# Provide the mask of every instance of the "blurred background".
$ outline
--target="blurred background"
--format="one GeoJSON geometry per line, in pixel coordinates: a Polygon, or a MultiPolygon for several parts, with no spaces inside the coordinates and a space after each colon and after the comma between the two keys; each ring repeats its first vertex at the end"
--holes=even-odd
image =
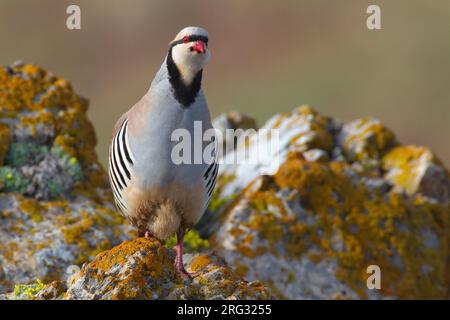
{"type": "Polygon", "coordinates": [[[96,128],[100,158],[105,162],[111,130],[117,118],[137,101],[145,92],[164,58],[168,43],[181,28],[190,25],[202,26],[209,30],[212,59],[205,73],[204,86],[213,117],[225,111],[238,110],[256,118],[260,124],[276,113],[290,110],[303,103],[310,104],[324,114],[346,120],[367,116],[378,117],[394,131],[401,142],[429,146],[450,168],[450,0],[421,1],[407,0],[386,1],[342,0],[277,1],[239,0],[214,1],[112,0],[65,1],[61,0],[0,0],[0,65],[10,64],[18,59],[36,64],[71,81],[76,91],[91,100],[89,115],[96,128]],[[382,30],[372,31],[366,28],[366,9],[370,3],[381,6],[382,30]],[[82,30],[66,30],[66,9],[69,4],[78,4],[81,8],[82,30]]]}

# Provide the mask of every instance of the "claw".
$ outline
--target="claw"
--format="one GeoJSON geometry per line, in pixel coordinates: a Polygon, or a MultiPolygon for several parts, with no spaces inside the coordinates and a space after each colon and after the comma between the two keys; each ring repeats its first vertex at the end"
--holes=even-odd
{"type": "Polygon", "coordinates": [[[185,268],[183,262],[183,246],[184,234],[185,232],[182,228],[177,234],[177,243],[174,247],[174,249],[177,253],[175,261],[175,266],[181,278],[186,279],[191,279],[199,275],[199,272],[189,273],[185,268]]]}
{"type": "Polygon", "coordinates": [[[191,279],[196,277],[201,273],[197,272],[192,272],[194,273],[188,272],[184,267],[181,267],[177,264],[176,266],[178,273],[179,274],[181,278],[186,279],[191,279]]]}
{"type": "Polygon", "coordinates": [[[148,231],[146,231],[145,234],[145,238],[150,239],[150,238],[154,238],[152,234],[148,231]]]}

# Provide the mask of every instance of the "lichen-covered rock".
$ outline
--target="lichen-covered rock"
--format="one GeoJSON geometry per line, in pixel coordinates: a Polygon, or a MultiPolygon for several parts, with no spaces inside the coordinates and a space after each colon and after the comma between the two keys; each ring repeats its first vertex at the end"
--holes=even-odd
{"type": "Polygon", "coordinates": [[[100,253],[92,262],[85,264],[79,272],[71,277],[67,288],[57,282],[46,286],[35,297],[39,299],[268,299],[272,297],[260,282],[246,282],[229,269],[221,259],[209,254],[185,254],[187,268],[192,272],[200,272],[194,279],[182,280],[179,276],[174,266],[175,252],[162,245],[157,241],[144,238],[138,238],[132,241],[126,241],[110,250],[100,253]]]}
{"type": "MultiPolygon", "coordinates": [[[[260,130],[269,130],[276,129],[279,133],[279,140],[278,149],[271,150],[273,158],[277,157],[283,161],[286,157],[289,151],[293,151],[304,152],[312,149],[328,154],[332,151],[333,143],[333,132],[337,129],[337,125],[332,119],[322,116],[307,106],[302,106],[294,110],[292,115],[283,113],[275,116],[268,121],[260,130]]],[[[222,178],[218,183],[218,188],[225,195],[234,194],[236,191],[241,190],[253,179],[262,174],[273,172],[272,162],[262,163],[249,163],[229,164],[222,166],[220,171],[222,178]]],[[[237,146],[239,148],[234,152],[241,152],[246,144],[250,144],[248,154],[258,154],[257,149],[258,145],[252,140],[248,142],[244,141],[237,146]]],[[[234,154],[229,154],[224,156],[232,158],[234,154]]]]}
{"type": "Polygon", "coordinates": [[[422,147],[412,146],[398,146],[388,151],[382,159],[382,167],[385,172],[385,177],[393,186],[397,192],[404,192],[409,195],[420,194],[443,203],[448,202],[450,199],[448,172],[439,160],[434,156],[430,150],[422,147]]]}
{"type": "Polygon", "coordinates": [[[2,166],[8,150],[8,145],[9,147],[11,136],[10,131],[8,126],[3,124],[0,124],[0,166],[2,166]]]}
{"type": "MultiPolygon", "coordinates": [[[[279,141],[263,161],[221,165],[219,179],[207,213],[197,227],[201,234],[191,231],[187,236],[187,250],[204,252],[184,254],[187,269],[201,274],[192,280],[183,281],[174,270],[173,238],[165,245],[143,238],[127,241],[133,234],[132,229],[114,209],[106,176],[95,154],[95,133],[86,116],[87,101],[75,93],[68,82],[32,65],[17,63],[0,69],[0,292],[14,292],[0,295],[0,299],[209,299],[326,298],[445,298],[449,291],[450,180],[448,171],[430,150],[422,147],[400,145],[392,132],[376,119],[366,118],[342,124],[305,106],[273,117],[261,129],[279,131],[262,140],[267,146],[278,136],[279,141]],[[366,285],[368,265],[378,265],[381,270],[381,290],[369,290],[366,285]],[[83,264],[81,270],[72,275],[70,271],[83,264]]],[[[253,128],[256,124],[241,114],[230,114],[215,122],[219,129],[253,128]]],[[[244,152],[257,156],[256,134],[238,143],[237,149],[223,156],[231,158],[244,152]]]]}
{"type": "Polygon", "coordinates": [[[361,161],[371,159],[380,159],[386,149],[394,144],[395,144],[395,135],[377,119],[369,118],[363,118],[344,124],[337,137],[339,145],[349,161],[361,161]]]}
{"type": "Polygon", "coordinates": [[[259,162],[259,158],[253,158],[243,163],[235,163],[233,158],[240,158],[243,154],[258,155],[260,146],[264,147],[264,143],[270,144],[271,134],[260,136],[254,135],[248,140],[239,141],[237,148],[234,152],[224,155],[220,166],[219,177],[209,207],[209,211],[205,214],[197,227],[205,238],[215,233],[219,225],[220,219],[216,219],[224,210],[226,204],[231,202],[252,180],[261,175],[272,174],[277,170],[279,163],[282,163],[290,151],[302,152],[309,157],[318,161],[327,160],[332,154],[334,134],[340,126],[337,122],[330,118],[320,115],[308,106],[304,105],[294,110],[292,114],[282,113],[274,116],[259,130],[269,132],[273,129],[278,130],[279,143],[275,146],[270,148],[270,153],[265,156],[264,162],[259,162]],[[271,159],[280,159],[276,163],[271,159]],[[250,146],[247,150],[245,146],[250,146]]]}
{"type": "Polygon", "coordinates": [[[95,150],[96,140],[93,128],[86,116],[88,101],[74,92],[69,82],[32,65],[18,62],[10,66],[0,68],[0,292],[10,290],[15,283],[31,283],[37,278],[45,282],[66,278],[66,267],[87,261],[98,253],[128,238],[131,229],[114,210],[106,175],[97,158],[95,150]]]}
{"type": "Polygon", "coordinates": [[[213,127],[217,130],[219,130],[223,135],[227,129],[233,129],[231,130],[241,129],[245,130],[250,129],[257,129],[257,125],[256,120],[251,117],[241,113],[237,111],[232,111],[227,113],[222,114],[213,120],[213,127]]]}
{"type": "MultiPolygon", "coordinates": [[[[221,166],[215,201],[221,204],[208,216],[212,248],[239,274],[249,280],[261,280],[277,297],[294,299],[373,298],[445,298],[449,287],[448,243],[450,206],[448,198],[450,188],[448,172],[428,149],[401,145],[396,141],[392,132],[375,119],[361,119],[342,125],[332,119],[321,116],[309,107],[303,106],[288,114],[276,115],[262,128],[279,130],[280,142],[278,152],[281,165],[275,173],[265,174],[263,169],[271,164],[226,164],[221,166]],[[367,289],[368,265],[378,265],[381,270],[381,290],[367,289]]],[[[242,145],[234,152],[241,152],[242,145]]]]}
{"type": "Polygon", "coordinates": [[[255,119],[237,111],[233,111],[226,113],[222,114],[213,120],[213,126],[218,134],[221,134],[222,141],[223,153],[225,153],[234,150],[234,149],[239,138],[244,132],[246,130],[256,130],[258,127],[255,119]]]}

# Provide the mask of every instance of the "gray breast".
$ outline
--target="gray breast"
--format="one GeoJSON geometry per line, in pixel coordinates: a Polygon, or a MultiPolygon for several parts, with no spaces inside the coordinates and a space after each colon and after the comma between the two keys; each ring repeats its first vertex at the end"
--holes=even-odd
{"type": "Polygon", "coordinates": [[[135,169],[142,187],[165,186],[174,183],[190,186],[196,186],[203,182],[204,174],[208,168],[208,164],[202,161],[198,164],[191,163],[181,164],[174,163],[174,149],[181,141],[172,141],[174,132],[181,129],[190,133],[191,143],[190,154],[193,162],[195,154],[202,153],[208,143],[200,141],[194,141],[194,127],[201,125],[200,135],[212,127],[209,112],[203,93],[200,92],[195,102],[187,108],[180,105],[168,92],[167,84],[160,82],[158,86],[158,95],[152,94],[151,99],[152,105],[145,121],[148,125],[143,129],[141,135],[130,140],[130,146],[136,160],[135,169]],[[200,148],[196,147],[195,142],[200,143],[200,148]]]}

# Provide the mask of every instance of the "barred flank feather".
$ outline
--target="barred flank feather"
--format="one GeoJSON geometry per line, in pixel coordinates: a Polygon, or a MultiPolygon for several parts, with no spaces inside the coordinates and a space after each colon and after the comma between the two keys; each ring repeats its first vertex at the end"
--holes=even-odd
{"type": "Polygon", "coordinates": [[[128,142],[127,134],[128,120],[126,118],[112,139],[109,151],[109,176],[111,184],[116,205],[123,214],[127,211],[127,205],[124,200],[122,192],[128,185],[131,179],[131,168],[133,165],[133,161],[128,142]]]}

